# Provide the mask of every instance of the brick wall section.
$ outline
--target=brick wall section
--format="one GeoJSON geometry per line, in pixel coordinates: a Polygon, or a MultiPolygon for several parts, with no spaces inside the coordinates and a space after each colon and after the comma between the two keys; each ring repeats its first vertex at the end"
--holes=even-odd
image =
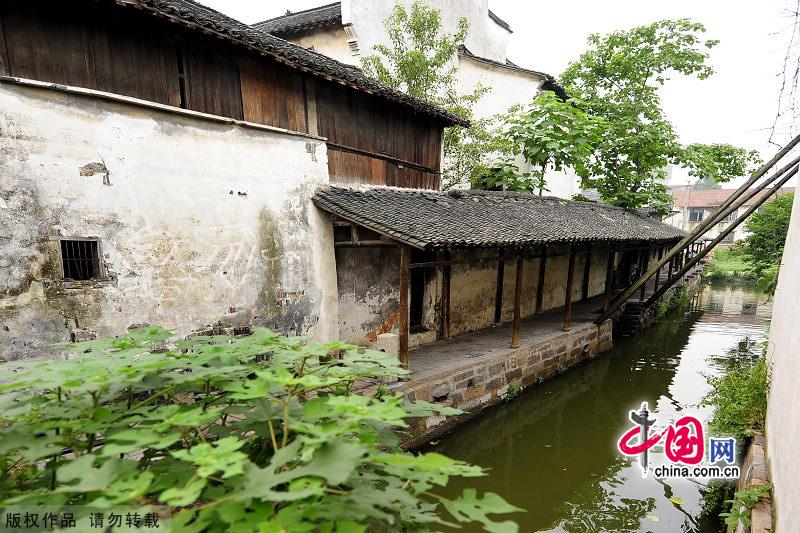
{"type": "Polygon", "coordinates": [[[530,346],[523,346],[510,354],[506,353],[488,361],[464,365],[433,376],[405,383],[405,394],[409,400],[440,403],[463,410],[464,414],[452,417],[435,417],[413,419],[409,420],[410,426],[403,436],[403,445],[408,448],[418,447],[450,430],[485,409],[501,401],[512,383],[524,390],[553,377],[560,372],[578,365],[612,348],[612,324],[610,320],[599,326],[592,324],[576,326],[570,331],[544,342],[530,346]]]}

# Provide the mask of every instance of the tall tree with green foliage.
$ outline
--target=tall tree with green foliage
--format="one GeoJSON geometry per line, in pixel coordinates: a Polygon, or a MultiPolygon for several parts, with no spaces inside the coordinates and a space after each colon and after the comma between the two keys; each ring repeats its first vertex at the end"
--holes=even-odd
{"type": "Polygon", "coordinates": [[[566,69],[559,79],[573,99],[575,105],[589,115],[603,118],[609,127],[595,148],[595,156],[581,185],[585,188],[597,190],[603,200],[613,205],[629,207],[651,206],[665,211],[670,200],[663,182],[669,164],[687,165],[693,172],[711,172],[716,181],[723,182],[745,173],[752,159],[749,152],[725,145],[701,145],[681,146],[673,126],[664,113],[659,90],[675,74],[705,79],[714,72],[708,64],[710,50],[718,41],[702,39],[706,29],[702,24],[683,19],[658,21],[648,25],[603,35],[595,34],[589,37],[589,49],[566,69]]]}
{"type": "Polygon", "coordinates": [[[607,128],[605,120],[588,114],[573,102],[565,102],[552,91],[544,91],[528,106],[520,112],[509,116],[506,123],[505,134],[514,153],[519,153],[531,167],[530,177],[522,180],[506,180],[506,189],[537,191],[540,195],[547,190],[545,175],[550,170],[559,171],[567,167],[573,168],[579,176],[589,177],[588,170],[594,163],[593,158],[596,147],[607,128]]]}
{"type": "Polygon", "coordinates": [[[415,1],[408,11],[402,3],[395,4],[391,14],[384,22],[389,43],[376,45],[373,54],[362,59],[362,68],[367,75],[391,87],[441,107],[470,121],[469,128],[455,127],[445,130],[443,180],[445,189],[457,183],[470,182],[491,163],[486,162],[503,147],[492,132],[497,123],[497,118],[475,119],[473,107],[490,89],[481,85],[476,86],[470,93],[462,94],[455,88],[458,49],[465,41],[470,26],[466,18],[459,18],[455,33],[443,32],[441,12],[420,1],[415,1]]]}

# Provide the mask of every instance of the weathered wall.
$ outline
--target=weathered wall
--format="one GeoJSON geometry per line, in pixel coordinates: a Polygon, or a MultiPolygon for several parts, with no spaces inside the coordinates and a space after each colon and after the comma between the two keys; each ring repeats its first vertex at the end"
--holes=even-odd
{"type": "MultiPolygon", "coordinates": [[[[489,327],[494,323],[497,274],[497,261],[486,261],[478,264],[453,265],[451,284],[451,333],[455,335],[489,327]]],[[[545,272],[545,283],[543,295],[543,311],[550,310],[564,305],[568,265],[568,256],[547,257],[545,272]]],[[[539,259],[524,259],[521,298],[521,314],[522,318],[534,315],[539,274],[539,259]]],[[[510,257],[505,263],[501,321],[513,320],[513,308],[517,261],[510,257]]],[[[605,292],[606,252],[595,252],[592,256],[589,284],[589,297],[596,296],[605,292]]],[[[573,284],[573,303],[581,300],[585,260],[583,255],[576,257],[573,284]]],[[[453,255],[460,258],[474,260],[485,257],[497,257],[497,252],[493,250],[485,252],[464,251],[453,255]]],[[[553,247],[549,253],[563,253],[566,249],[553,247]]]]}
{"type": "MultiPolygon", "coordinates": [[[[451,269],[450,301],[451,315],[451,335],[457,335],[491,326],[494,322],[496,288],[497,284],[497,261],[485,261],[478,263],[453,265],[451,269]]],[[[453,252],[452,257],[455,262],[463,260],[476,261],[489,257],[497,257],[497,250],[478,251],[467,250],[453,252]]]]}
{"type": "Polygon", "coordinates": [[[308,333],[320,339],[337,338],[335,265],[331,224],[309,202],[315,187],[328,181],[325,145],[314,139],[256,127],[204,119],[188,111],[173,112],[49,90],[0,83],[0,263],[0,350],[9,358],[40,356],[43,345],[94,332],[101,336],[119,334],[133,324],[158,323],[184,334],[209,324],[264,325],[286,333],[308,333]],[[62,279],[58,237],[95,237],[101,240],[101,254],[109,280],[65,286],[62,279]],[[93,162],[108,170],[82,176],[80,169],[93,162]]]}
{"type": "Polygon", "coordinates": [[[800,417],[797,412],[797,407],[800,403],[800,389],[797,385],[800,381],[800,328],[797,323],[797,303],[800,299],[800,195],[795,195],[792,217],[784,253],[776,292],[767,354],[772,372],[768,403],[766,434],[771,480],[775,484],[774,495],[776,522],[775,531],[795,531],[800,510],[800,462],[798,458],[798,443],[800,439],[800,417]]]}
{"type": "Polygon", "coordinates": [[[404,394],[412,401],[440,402],[464,410],[466,414],[455,417],[436,416],[412,420],[405,446],[410,447],[419,446],[451,429],[468,418],[501,401],[511,385],[524,389],[533,386],[610,349],[612,345],[612,321],[606,321],[602,326],[592,324],[574,328],[571,332],[554,331],[549,339],[539,339],[534,343],[523,343],[519,349],[500,350],[491,360],[470,363],[466,359],[461,367],[410,381],[402,385],[404,394]]]}
{"type": "Polygon", "coordinates": [[[339,336],[341,340],[360,345],[375,343],[378,334],[397,332],[399,315],[399,269],[400,259],[399,248],[368,247],[336,248],[337,281],[339,298],[339,336]]]}

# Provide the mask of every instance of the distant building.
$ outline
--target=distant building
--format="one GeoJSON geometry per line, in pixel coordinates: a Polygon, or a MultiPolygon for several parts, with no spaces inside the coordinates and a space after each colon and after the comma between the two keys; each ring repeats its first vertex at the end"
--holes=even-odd
{"type": "MultiPolygon", "coordinates": [[[[735,189],[720,189],[696,190],[690,186],[681,188],[675,188],[670,191],[672,198],[672,213],[664,218],[664,222],[686,231],[691,231],[707,218],[734,193],[735,189]]],[[[740,209],[732,213],[710,229],[704,236],[710,238],[715,238],[726,228],[735,221],[743,212],[768,192],[764,191],[744,203],[740,209]]],[[[743,239],[748,235],[744,223],[738,227],[721,242],[730,243],[743,239]]],[[[779,190],[777,195],[792,193],[796,190],[792,187],[784,187],[779,190]]]]}
{"type": "MultiPolygon", "coordinates": [[[[512,33],[511,27],[488,8],[488,0],[471,0],[455,2],[451,0],[425,0],[428,5],[441,11],[444,31],[455,32],[459,17],[465,17],[469,22],[469,32],[465,43],[458,51],[456,88],[463,94],[469,93],[480,83],[492,90],[478,101],[474,109],[476,118],[485,118],[506,112],[513,105],[530,103],[542,90],[551,90],[562,96],[567,95],[551,75],[517,65],[507,58],[508,39],[512,33]]],[[[386,44],[386,31],[382,23],[390,16],[395,0],[350,0],[326,5],[282,16],[254,24],[256,28],[347,64],[360,66],[362,57],[372,55],[377,44],[386,44]]],[[[547,182],[551,195],[569,199],[579,191],[579,180],[573,171],[549,172],[547,182]]],[[[521,160],[517,163],[525,167],[521,160]]]]}

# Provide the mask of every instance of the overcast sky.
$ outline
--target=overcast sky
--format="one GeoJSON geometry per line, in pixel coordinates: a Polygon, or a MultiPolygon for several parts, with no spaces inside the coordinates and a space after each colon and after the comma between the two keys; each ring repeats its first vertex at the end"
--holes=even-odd
{"type": "MultiPolygon", "coordinates": [[[[706,80],[674,78],[663,90],[664,105],[683,142],[725,142],[760,150],[766,160],[777,150],[768,144],[769,130],[775,116],[782,69],[790,22],[786,9],[791,0],[658,0],[557,1],[489,0],[490,8],[510,24],[514,32],[510,41],[508,56],[514,63],[557,75],[585,49],[586,36],[596,32],[603,33],[648,23],[659,19],[687,17],[703,23],[708,28],[707,37],[722,41],[712,51],[712,62],[717,74],[706,80]]],[[[283,14],[288,9],[296,11],[324,4],[331,0],[200,0],[206,4],[244,22],[251,23],[283,14]]]]}

